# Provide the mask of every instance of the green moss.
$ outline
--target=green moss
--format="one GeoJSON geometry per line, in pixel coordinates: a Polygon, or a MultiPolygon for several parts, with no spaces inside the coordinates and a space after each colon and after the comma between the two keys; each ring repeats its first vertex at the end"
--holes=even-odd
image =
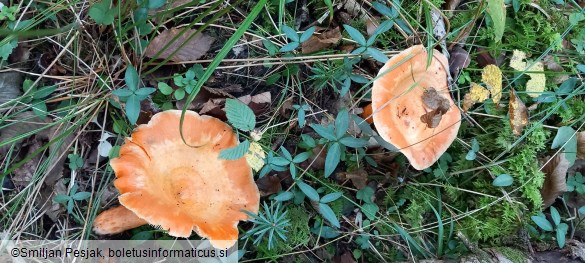
{"type": "Polygon", "coordinates": [[[288,229],[289,238],[287,243],[290,243],[290,247],[293,248],[299,246],[306,246],[310,240],[309,223],[309,216],[306,210],[299,206],[291,206],[288,210],[287,217],[289,218],[291,226],[288,229]]]}
{"type": "Polygon", "coordinates": [[[514,263],[525,263],[527,258],[527,255],[523,252],[519,250],[508,247],[496,247],[495,250],[499,252],[506,258],[514,263]]]}

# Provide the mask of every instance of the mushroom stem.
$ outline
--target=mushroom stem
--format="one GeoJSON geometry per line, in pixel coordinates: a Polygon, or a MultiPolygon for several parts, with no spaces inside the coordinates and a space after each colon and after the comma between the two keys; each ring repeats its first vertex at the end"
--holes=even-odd
{"type": "Polygon", "coordinates": [[[94,232],[100,235],[107,235],[120,233],[125,231],[131,229],[147,224],[147,222],[139,217],[133,212],[123,206],[118,206],[105,211],[104,211],[95,218],[93,228],[94,232]]]}

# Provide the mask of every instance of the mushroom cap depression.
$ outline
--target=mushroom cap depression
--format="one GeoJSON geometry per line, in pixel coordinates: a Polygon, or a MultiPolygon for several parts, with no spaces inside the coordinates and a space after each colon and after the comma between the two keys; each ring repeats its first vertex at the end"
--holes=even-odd
{"type": "Polygon", "coordinates": [[[380,136],[398,148],[407,158],[415,169],[422,170],[432,165],[447,149],[456,137],[459,129],[461,117],[460,111],[451,98],[447,84],[448,61],[439,51],[434,51],[430,64],[427,68],[428,53],[421,44],[407,49],[391,58],[382,68],[373,84],[372,93],[372,107],[374,124],[380,136]]]}
{"type": "Polygon", "coordinates": [[[253,178],[252,171],[245,158],[234,160],[223,160],[218,157],[220,151],[238,145],[238,141],[230,126],[213,117],[200,115],[191,111],[186,111],[183,126],[183,133],[187,146],[181,139],[179,127],[181,110],[169,110],[154,115],[148,124],[139,126],[120,149],[120,157],[110,161],[117,178],[113,184],[120,192],[119,200],[121,204],[149,223],[168,231],[170,235],[178,237],[189,237],[194,230],[199,236],[208,238],[215,248],[227,248],[232,246],[238,238],[237,224],[241,220],[246,220],[250,217],[240,210],[247,210],[257,214],[259,207],[259,192],[253,178]]]}

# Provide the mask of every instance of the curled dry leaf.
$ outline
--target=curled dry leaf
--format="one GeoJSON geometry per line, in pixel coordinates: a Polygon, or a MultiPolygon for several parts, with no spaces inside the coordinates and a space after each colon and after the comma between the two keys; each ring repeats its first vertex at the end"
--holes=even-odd
{"type": "Polygon", "coordinates": [[[428,128],[436,128],[439,124],[441,120],[443,115],[449,110],[450,106],[450,101],[444,97],[438,94],[436,90],[432,86],[424,91],[421,97],[424,105],[431,110],[427,112],[420,117],[421,121],[426,124],[428,128]]]}
{"type": "Polygon", "coordinates": [[[192,29],[188,29],[182,32],[185,29],[172,28],[164,31],[153,39],[149,44],[144,53],[145,57],[156,58],[160,58],[165,59],[170,57],[170,61],[179,62],[190,61],[198,59],[207,53],[211,45],[214,41],[214,38],[202,33],[195,34],[196,30],[192,29]],[[176,37],[175,41],[172,40],[176,37]]]}
{"type": "Polygon", "coordinates": [[[475,103],[476,103],[485,101],[489,96],[490,92],[487,89],[476,83],[471,83],[471,87],[469,93],[467,93],[464,97],[464,101],[463,108],[466,113],[470,107],[471,108],[475,103]]]}
{"type": "Polygon", "coordinates": [[[548,207],[554,202],[557,197],[566,191],[566,175],[569,168],[569,162],[565,157],[564,153],[561,152],[553,158],[544,166],[542,170],[545,174],[545,180],[541,190],[541,195],[543,200],[543,204],[544,208],[548,207]]]}
{"type": "Polygon", "coordinates": [[[338,43],[342,37],[341,32],[339,27],[334,27],[336,28],[331,29],[320,34],[315,34],[306,41],[302,43],[301,48],[302,46],[302,53],[305,54],[316,52],[327,48],[333,45],[338,43]]]}
{"type": "Polygon", "coordinates": [[[528,123],[528,112],[526,107],[524,103],[517,96],[514,90],[512,88],[510,91],[509,111],[510,121],[510,125],[513,131],[513,134],[517,136],[521,135],[523,129],[528,123]]]}
{"type": "Polygon", "coordinates": [[[487,85],[490,90],[492,101],[497,105],[501,99],[502,95],[502,74],[500,69],[495,65],[489,65],[484,67],[482,73],[482,81],[487,85]]]}
{"type": "Polygon", "coordinates": [[[581,132],[577,132],[576,134],[577,142],[577,158],[581,159],[585,158],[585,131],[581,132]]]}

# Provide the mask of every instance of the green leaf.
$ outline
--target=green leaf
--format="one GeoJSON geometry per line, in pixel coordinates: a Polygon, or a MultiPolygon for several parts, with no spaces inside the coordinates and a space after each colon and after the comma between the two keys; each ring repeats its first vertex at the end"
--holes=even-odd
{"type": "Polygon", "coordinates": [[[129,63],[125,72],[125,77],[124,77],[126,85],[130,90],[134,91],[139,88],[138,87],[139,81],[139,77],[138,73],[134,67],[130,64],[129,63]]]}
{"type": "Polygon", "coordinates": [[[478,142],[476,138],[473,138],[472,140],[471,147],[472,151],[477,152],[480,150],[480,147],[478,142]]]}
{"type": "Polygon", "coordinates": [[[305,110],[303,109],[299,109],[297,114],[299,127],[304,127],[305,123],[305,110]]]}
{"type": "Polygon", "coordinates": [[[395,18],[398,16],[398,12],[393,8],[391,8],[379,2],[372,2],[372,6],[373,6],[375,10],[382,14],[382,15],[387,16],[391,18],[395,18]]]}
{"type": "Polygon", "coordinates": [[[322,216],[334,226],[338,228],[340,228],[340,224],[337,217],[333,211],[328,205],[323,203],[319,203],[319,211],[322,216]]]}
{"type": "Polygon", "coordinates": [[[505,7],[504,0],[491,0],[487,2],[487,12],[490,16],[494,27],[494,42],[500,42],[505,30],[506,11],[505,7]]]}
{"type": "Polygon", "coordinates": [[[300,163],[308,159],[311,155],[312,154],[308,152],[304,152],[297,155],[293,158],[292,162],[296,163],[300,163]]]}
{"type": "Polygon", "coordinates": [[[282,33],[283,33],[290,39],[295,42],[299,42],[300,39],[296,31],[290,27],[286,25],[282,25],[281,29],[282,33]]]}
{"type": "Polygon", "coordinates": [[[79,168],[83,167],[83,160],[79,155],[75,154],[69,154],[68,156],[69,162],[69,166],[70,170],[75,170],[79,168]]]}
{"type": "Polygon", "coordinates": [[[585,206],[583,206],[579,208],[578,211],[581,215],[585,215],[585,206]]]}
{"type": "Polygon", "coordinates": [[[559,224],[556,230],[556,235],[557,243],[561,249],[562,248],[563,248],[565,244],[565,240],[568,229],[568,225],[566,223],[562,223],[560,224],[559,224]]]}
{"type": "Polygon", "coordinates": [[[282,202],[290,200],[294,197],[294,194],[291,192],[281,192],[273,198],[275,201],[282,202]]]}
{"type": "Polygon", "coordinates": [[[551,206],[550,209],[551,217],[553,220],[554,225],[558,226],[559,225],[561,221],[561,217],[558,211],[555,207],[551,206]]]}
{"type": "Polygon", "coordinates": [[[368,219],[372,220],[376,220],[376,214],[379,210],[379,208],[376,204],[372,203],[366,203],[362,205],[362,211],[366,216],[368,219]]]}
{"type": "Polygon", "coordinates": [[[236,99],[227,99],[225,105],[225,109],[228,120],[234,127],[243,131],[250,131],[255,128],[256,122],[256,117],[253,111],[246,105],[236,99]]]}
{"type": "Polygon", "coordinates": [[[492,185],[498,187],[503,187],[512,185],[513,181],[513,179],[510,175],[506,174],[501,174],[494,179],[492,185]]]}
{"type": "Polygon", "coordinates": [[[54,201],[58,203],[64,204],[68,202],[71,198],[70,196],[61,194],[56,195],[53,199],[53,201],[54,201]]]}
{"type": "Polygon", "coordinates": [[[56,85],[52,85],[52,86],[43,87],[34,92],[33,98],[35,99],[39,99],[44,98],[48,96],[55,91],[57,87],[56,85]]]}
{"type": "Polygon", "coordinates": [[[347,136],[340,139],[339,142],[346,146],[354,148],[359,148],[367,146],[368,142],[364,140],[359,138],[355,138],[350,136],[347,136]]]}
{"type": "Polygon", "coordinates": [[[324,2],[328,9],[329,13],[329,20],[331,21],[333,18],[334,11],[333,6],[332,0],[324,0],[324,2]]]}
{"type": "Polygon", "coordinates": [[[340,161],[341,155],[341,147],[339,143],[335,142],[330,144],[329,147],[326,158],[325,163],[325,167],[324,174],[326,178],[330,176],[338,165],[340,161]]]}
{"type": "Polygon", "coordinates": [[[15,38],[0,46],[0,57],[2,61],[6,61],[12,53],[15,47],[16,48],[18,45],[18,40],[15,38]]]}
{"type": "Polygon", "coordinates": [[[331,141],[335,141],[336,139],[335,135],[333,133],[332,129],[324,127],[318,124],[310,124],[309,126],[322,137],[326,139],[331,141]]]}
{"type": "Polygon", "coordinates": [[[112,92],[112,94],[121,98],[130,96],[134,94],[135,93],[131,90],[127,88],[123,88],[121,89],[117,89],[112,92]]]}
{"type": "Polygon", "coordinates": [[[151,94],[157,90],[155,88],[151,88],[145,87],[147,88],[141,88],[137,90],[136,90],[135,94],[139,96],[147,96],[151,94]]]}
{"type": "Polygon", "coordinates": [[[299,43],[297,42],[290,42],[279,49],[280,52],[289,52],[295,50],[299,45],[299,43]]]}
{"type": "Polygon", "coordinates": [[[47,117],[48,113],[47,105],[42,101],[33,101],[32,109],[36,116],[43,118],[47,117]]]}
{"type": "Polygon", "coordinates": [[[222,150],[219,155],[219,158],[227,160],[236,160],[242,158],[248,151],[250,144],[250,143],[247,139],[236,146],[234,147],[222,150]]]}
{"type": "Polygon", "coordinates": [[[539,215],[541,216],[531,216],[532,221],[543,230],[546,231],[553,231],[553,227],[550,222],[546,219],[544,215],[539,215]]]}
{"type": "Polygon", "coordinates": [[[335,120],[335,135],[336,139],[341,139],[346,133],[349,127],[349,119],[348,110],[344,109],[339,112],[338,112],[337,116],[335,120]]]}
{"type": "Polygon", "coordinates": [[[320,199],[320,202],[323,203],[327,203],[332,202],[338,199],[342,196],[343,196],[343,193],[339,192],[334,192],[336,193],[331,193],[324,196],[320,199]]]}
{"type": "Polygon", "coordinates": [[[360,46],[366,46],[366,40],[364,36],[356,29],[353,27],[349,25],[344,24],[343,26],[349,35],[351,39],[352,39],[357,42],[360,46]]]}
{"type": "Polygon", "coordinates": [[[560,127],[552,143],[551,149],[555,149],[565,145],[563,151],[567,160],[569,161],[569,165],[572,166],[576,160],[577,146],[577,137],[573,135],[575,135],[575,130],[568,126],[560,127]]]}
{"type": "Polygon", "coordinates": [[[574,26],[578,24],[581,21],[585,20],[585,16],[584,14],[575,12],[576,13],[571,13],[569,16],[569,22],[574,26]]]}
{"type": "Polygon", "coordinates": [[[585,64],[581,64],[583,65],[577,65],[576,68],[578,70],[582,73],[585,73],[585,64]]]}
{"type": "Polygon", "coordinates": [[[126,115],[128,119],[132,125],[136,124],[136,122],[139,116],[140,112],[140,102],[137,95],[132,95],[128,97],[126,101],[125,108],[126,115]]]}
{"type": "Polygon", "coordinates": [[[368,47],[366,50],[367,53],[373,58],[379,62],[384,63],[385,63],[389,60],[387,56],[379,50],[375,48],[371,47],[368,47]]]}
{"type": "Polygon", "coordinates": [[[372,35],[368,40],[368,46],[370,46],[373,44],[374,40],[377,36],[382,34],[388,31],[393,27],[394,23],[394,21],[392,20],[385,20],[378,26],[372,35]]]}
{"type": "Polygon", "coordinates": [[[91,193],[87,192],[77,192],[79,193],[75,193],[72,197],[73,199],[78,201],[87,199],[88,198],[91,196],[91,193]]]}
{"type": "Polygon", "coordinates": [[[162,7],[166,2],[166,0],[148,0],[148,9],[154,9],[162,7]]]}
{"type": "Polygon", "coordinates": [[[89,16],[98,24],[103,25],[107,25],[113,23],[114,19],[118,12],[115,8],[110,8],[111,0],[102,0],[104,1],[97,2],[90,7],[89,12],[89,16]]]}
{"type": "Polygon", "coordinates": [[[472,161],[476,159],[476,154],[473,150],[469,150],[465,158],[467,159],[465,160],[472,161]]]}
{"type": "Polygon", "coordinates": [[[573,77],[570,78],[563,82],[555,93],[557,95],[568,95],[574,89],[577,82],[577,79],[573,77]]]}
{"type": "Polygon", "coordinates": [[[288,150],[283,146],[281,146],[280,149],[282,153],[282,154],[287,161],[289,161],[289,162],[293,160],[292,156],[288,150]]]}
{"type": "Polygon", "coordinates": [[[165,95],[169,95],[172,94],[173,90],[173,88],[167,84],[163,82],[159,82],[158,84],[158,88],[161,93],[165,95]]]}
{"type": "Polygon", "coordinates": [[[366,203],[372,203],[372,198],[375,192],[376,191],[372,188],[368,186],[366,186],[358,191],[356,194],[356,198],[366,203]]]}
{"type": "Polygon", "coordinates": [[[312,26],[304,32],[302,34],[300,37],[299,42],[302,43],[306,41],[314,34],[316,27],[314,26],[312,26]]]}
{"type": "Polygon", "coordinates": [[[175,89],[174,96],[176,100],[182,100],[185,96],[186,93],[184,88],[180,88],[176,90],[175,89]]]}
{"type": "Polygon", "coordinates": [[[307,184],[301,181],[297,181],[297,184],[300,189],[311,201],[318,202],[320,198],[317,192],[314,188],[307,184]]]}

